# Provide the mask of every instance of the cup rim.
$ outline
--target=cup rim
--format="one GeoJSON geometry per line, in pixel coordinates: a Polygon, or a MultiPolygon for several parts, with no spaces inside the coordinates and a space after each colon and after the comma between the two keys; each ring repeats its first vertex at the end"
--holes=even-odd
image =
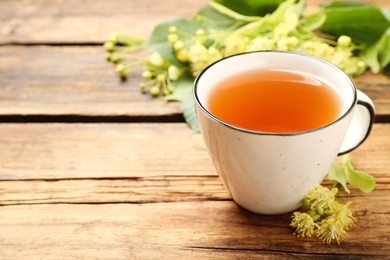
{"type": "Polygon", "coordinates": [[[355,84],[351,78],[342,70],[335,65],[327,61],[317,57],[308,54],[291,51],[269,50],[263,50],[261,51],[255,51],[240,53],[225,57],[219,60],[212,63],[205,68],[200,73],[195,79],[192,92],[194,101],[198,107],[207,117],[216,122],[233,129],[247,133],[259,135],[276,136],[295,136],[319,131],[330,126],[335,124],[342,120],[350,114],[357,103],[357,89],[355,84]],[[276,53],[280,53],[290,55],[299,55],[304,56],[308,58],[316,60],[325,64],[340,72],[346,76],[352,88],[353,94],[353,99],[349,108],[341,115],[333,121],[325,125],[307,130],[303,131],[291,132],[284,132],[280,133],[276,132],[268,132],[258,131],[240,127],[234,125],[224,121],[218,118],[209,112],[200,101],[197,93],[198,85],[199,81],[203,74],[216,64],[235,57],[243,55],[250,55],[256,53],[269,53],[271,52],[276,53]]]}

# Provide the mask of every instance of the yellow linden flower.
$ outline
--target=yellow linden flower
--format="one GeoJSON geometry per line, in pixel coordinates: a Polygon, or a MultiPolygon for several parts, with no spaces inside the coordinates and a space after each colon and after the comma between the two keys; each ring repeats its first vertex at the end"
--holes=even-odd
{"type": "Polygon", "coordinates": [[[233,34],[225,39],[224,43],[225,45],[225,52],[224,50],[225,56],[229,56],[235,54],[245,52],[247,47],[247,44],[249,41],[250,40],[245,37],[243,37],[237,34],[233,34]]]}
{"type": "Polygon", "coordinates": [[[292,221],[290,225],[291,226],[296,229],[294,235],[297,235],[297,237],[306,237],[304,236],[310,237],[314,233],[314,229],[317,227],[318,229],[318,226],[310,215],[306,213],[294,212],[294,214],[292,217],[292,221]]]}
{"type": "Polygon", "coordinates": [[[283,37],[286,37],[291,30],[291,29],[287,23],[280,23],[274,28],[273,33],[273,39],[278,40],[279,40],[283,37]]]}
{"type": "Polygon", "coordinates": [[[176,54],[177,59],[182,62],[187,62],[188,60],[188,51],[185,49],[181,49],[177,51],[176,54]]]}
{"type": "Polygon", "coordinates": [[[191,67],[193,76],[197,76],[203,69],[209,65],[209,53],[207,48],[199,41],[196,42],[196,43],[191,46],[188,52],[188,60],[190,61],[190,65],[191,67]]]}
{"type": "Polygon", "coordinates": [[[338,190],[337,188],[332,188],[334,189],[330,190],[327,188],[320,185],[318,185],[313,189],[312,189],[310,194],[306,196],[310,201],[314,201],[311,204],[311,208],[314,209],[317,207],[320,207],[325,209],[327,208],[331,208],[332,204],[332,203],[335,199],[335,195],[337,194],[338,190]]]}
{"type": "Polygon", "coordinates": [[[297,37],[293,36],[294,37],[288,37],[286,41],[286,42],[288,46],[289,47],[293,48],[297,47],[299,43],[299,39],[297,37]]]}
{"type": "Polygon", "coordinates": [[[348,226],[353,226],[354,224],[357,220],[358,219],[353,216],[353,212],[348,208],[351,204],[351,202],[348,202],[348,203],[344,205],[339,203],[335,201],[333,201],[332,204],[332,210],[329,212],[333,215],[330,216],[335,219],[337,218],[344,224],[346,229],[348,229],[348,226]]]}
{"type": "Polygon", "coordinates": [[[209,59],[209,63],[210,63],[214,62],[223,58],[223,56],[221,52],[216,48],[212,46],[208,49],[209,59]]]}
{"type": "Polygon", "coordinates": [[[345,239],[345,238],[347,234],[345,230],[345,225],[341,222],[339,217],[335,218],[329,217],[329,218],[322,220],[317,231],[316,230],[316,235],[321,239],[322,239],[324,243],[330,244],[333,239],[335,239],[339,245],[341,240],[345,239]]]}
{"type": "Polygon", "coordinates": [[[294,30],[297,26],[299,22],[299,18],[297,14],[293,12],[288,12],[284,17],[284,22],[290,27],[290,31],[294,30]]]}
{"type": "Polygon", "coordinates": [[[274,41],[271,39],[267,37],[263,36],[259,36],[251,40],[246,49],[247,52],[251,51],[268,50],[272,50],[274,47],[274,41]]]}

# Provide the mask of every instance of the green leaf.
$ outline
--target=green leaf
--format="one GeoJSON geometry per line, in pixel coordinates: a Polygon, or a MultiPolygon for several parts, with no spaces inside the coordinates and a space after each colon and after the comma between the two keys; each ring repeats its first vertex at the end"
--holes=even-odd
{"type": "Polygon", "coordinates": [[[326,16],[324,12],[320,11],[318,12],[305,14],[303,18],[303,23],[305,28],[308,30],[312,31],[317,29],[320,28],[325,21],[326,20],[326,16]]]}
{"type": "Polygon", "coordinates": [[[234,25],[238,22],[237,20],[225,14],[221,13],[214,8],[209,5],[207,5],[207,6],[201,9],[194,17],[194,19],[201,23],[205,26],[209,28],[220,29],[227,29],[234,25]]]}
{"type": "Polygon", "coordinates": [[[386,67],[390,64],[390,27],[383,36],[374,44],[368,46],[361,51],[360,57],[366,64],[370,68],[372,72],[376,74],[382,69],[386,67]]]}
{"type": "Polygon", "coordinates": [[[274,26],[282,22],[286,13],[291,11],[297,13],[298,16],[300,16],[300,12],[303,7],[304,0],[301,0],[297,3],[295,3],[295,0],[287,0],[279,5],[277,9],[272,13],[260,18],[256,21],[248,24],[235,31],[235,33],[243,35],[252,38],[256,37],[260,34],[268,32],[274,28],[274,26]]]}
{"type": "Polygon", "coordinates": [[[383,71],[384,71],[385,75],[390,79],[390,64],[386,66],[383,71]]]}
{"type": "Polygon", "coordinates": [[[350,193],[349,189],[347,187],[346,181],[346,176],[342,167],[335,161],[334,161],[331,166],[328,173],[328,179],[340,183],[344,188],[345,192],[350,193]]]}
{"type": "Polygon", "coordinates": [[[178,30],[195,35],[196,30],[201,29],[205,29],[203,25],[195,20],[183,19],[177,19],[165,22],[164,22],[156,26],[154,30],[146,42],[142,46],[148,49],[152,52],[159,52],[161,56],[170,61],[174,65],[178,67],[182,67],[186,65],[177,60],[174,49],[171,43],[167,42],[167,38],[169,34],[169,28],[172,26],[176,26],[178,30]]]}
{"type": "Polygon", "coordinates": [[[200,130],[196,114],[192,93],[189,93],[182,103],[181,109],[185,120],[193,131],[192,134],[200,133],[200,130]]]}
{"type": "Polygon", "coordinates": [[[248,22],[255,21],[260,17],[258,16],[249,16],[238,13],[227,7],[222,4],[215,2],[210,2],[209,5],[220,13],[232,18],[238,21],[246,21],[248,22]]]}
{"type": "Polygon", "coordinates": [[[189,72],[182,75],[181,75],[179,79],[175,81],[172,82],[174,89],[173,93],[170,94],[165,97],[167,101],[183,101],[192,91],[193,86],[194,82],[194,78],[189,72]]]}
{"type": "Polygon", "coordinates": [[[389,28],[386,32],[381,38],[376,45],[376,47],[378,50],[378,58],[381,68],[383,68],[387,66],[390,62],[390,26],[389,28]]]}
{"type": "Polygon", "coordinates": [[[319,5],[325,8],[345,7],[362,6],[364,6],[369,5],[369,4],[361,2],[342,1],[341,1],[332,1],[330,2],[326,2],[319,5]]]}
{"type": "Polygon", "coordinates": [[[358,188],[362,191],[368,193],[372,191],[374,189],[375,185],[375,179],[373,176],[369,175],[368,174],[361,171],[354,170],[354,169],[351,164],[349,158],[349,154],[345,154],[343,158],[344,167],[348,183],[358,188]]]}
{"type": "Polygon", "coordinates": [[[296,2],[295,0],[294,2],[290,7],[289,6],[285,12],[286,13],[292,12],[295,13],[300,17],[303,12],[305,5],[305,0],[299,0],[296,2]]]}
{"type": "Polygon", "coordinates": [[[390,22],[380,8],[373,5],[345,5],[341,7],[329,7],[323,10],[326,15],[326,20],[320,29],[324,33],[331,34],[337,36],[346,35],[350,36],[355,43],[361,43],[374,44],[390,26],[390,22]]]}
{"type": "Polygon", "coordinates": [[[215,3],[216,2],[223,5],[228,8],[236,12],[246,16],[263,16],[267,14],[267,13],[271,13],[275,11],[276,9],[284,0],[244,0],[236,1],[238,0],[215,0],[215,3]]]}

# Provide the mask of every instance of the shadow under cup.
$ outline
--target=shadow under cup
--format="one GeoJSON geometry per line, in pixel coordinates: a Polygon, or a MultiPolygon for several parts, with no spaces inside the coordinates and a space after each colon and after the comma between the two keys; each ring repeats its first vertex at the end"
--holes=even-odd
{"type": "MultiPolygon", "coordinates": [[[[210,156],[219,175],[236,203],[253,212],[265,214],[279,214],[289,212],[301,206],[301,201],[310,189],[321,183],[332,163],[339,153],[342,144],[345,152],[353,149],[366,138],[370,130],[373,119],[373,113],[369,112],[368,119],[361,120],[364,125],[352,139],[343,145],[343,141],[354,114],[358,98],[358,92],[352,80],[342,71],[335,66],[323,60],[304,54],[279,51],[262,51],[239,54],[228,57],[216,62],[205,69],[195,80],[193,94],[197,116],[201,132],[210,156]],[[208,111],[207,101],[210,91],[220,82],[233,75],[256,69],[263,68],[302,71],[319,79],[336,90],[341,97],[342,105],[341,115],[334,121],[327,125],[306,131],[287,133],[272,133],[249,130],[232,125],[217,118],[208,111]]],[[[363,111],[365,119],[367,113],[363,111]]]]}

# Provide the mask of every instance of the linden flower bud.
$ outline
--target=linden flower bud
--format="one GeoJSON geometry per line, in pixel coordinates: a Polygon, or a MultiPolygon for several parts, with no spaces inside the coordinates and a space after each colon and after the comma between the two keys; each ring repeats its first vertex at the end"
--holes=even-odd
{"type": "Polygon", "coordinates": [[[357,64],[357,65],[359,69],[363,69],[367,66],[366,65],[364,61],[359,61],[357,64]]]}
{"type": "Polygon", "coordinates": [[[115,33],[111,33],[109,37],[109,39],[112,43],[116,44],[118,42],[119,36],[115,33]]]}
{"type": "Polygon", "coordinates": [[[111,55],[110,60],[114,63],[116,63],[120,60],[120,56],[116,55],[111,55]]]}
{"type": "Polygon", "coordinates": [[[162,94],[165,96],[169,94],[170,94],[170,93],[169,89],[166,88],[162,90],[162,94]]]}
{"type": "Polygon", "coordinates": [[[318,221],[320,219],[321,215],[315,215],[311,218],[313,218],[313,221],[318,221]]]}
{"type": "Polygon", "coordinates": [[[181,40],[177,40],[174,44],[173,46],[176,51],[178,51],[184,48],[184,44],[181,40]]]}
{"type": "Polygon", "coordinates": [[[146,79],[151,79],[152,77],[152,73],[149,71],[145,71],[142,73],[142,77],[146,79]]]}
{"type": "Polygon", "coordinates": [[[160,88],[157,86],[155,86],[150,89],[150,94],[153,96],[158,96],[160,92],[160,88]]]}
{"type": "Polygon", "coordinates": [[[125,69],[124,65],[122,64],[120,64],[116,66],[116,70],[118,74],[120,77],[124,77],[126,76],[125,69]]]}
{"type": "Polygon", "coordinates": [[[343,35],[339,37],[337,41],[338,45],[342,47],[348,47],[351,43],[351,38],[349,36],[343,35]]]}
{"type": "Polygon", "coordinates": [[[150,63],[155,66],[159,67],[163,65],[164,63],[164,61],[161,55],[157,52],[153,52],[150,56],[149,59],[150,63]]]}
{"type": "Polygon", "coordinates": [[[186,62],[188,59],[188,51],[186,49],[182,49],[180,50],[176,53],[176,55],[177,59],[181,62],[186,62]]]}
{"type": "Polygon", "coordinates": [[[115,46],[115,44],[113,42],[109,41],[105,43],[104,42],[104,46],[107,51],[113,51],[115,46]]]}
{"type": "Polygon", "coordinates": [[[202,36],[206,33],[205,32],[203,29],[199,29],[196,31],[196,35],[198,36],[202,36]]]}
{"type": "Polygon", "coordinates": [[[323,215],[324,211],[322,207],[318,206],[315,210],[316,214],[321,215],[323,215]]]}
{"type": "Polygon", "coordinates": [[[308,198],[304,198],[302,201],[303,206],[310,206],[310,204],[311,204],[309,199],[308,198]]]}
{"type": "Polygon", "coordinates": [[[288,46],[293,48],[297,46],[298,46],[299,42],[298,38],[294,36],[292,37],[288,37],[286,42],[288,46]]]}
{"type": "Polygon", "coordinates": [[[171,34],[175,34],[177,31],[177,27],[175,26],[171,26],[170,28],[169,26],[169,31],[171,34]]]}
{"type": "Polygon", "coordinates": [[[158,82],[164,82],[166,78],[164,74],[158,74],[156,78],[158,82]]]}
{"type": "Polygon", "coordinates": [[[167,39],[168,42],[173,44],[177,41],[178,41],[179,38],[177,34],[170,34],[167,39]]]}
{"type": "Polygon", "coordinates": [[[181,73],[181,72],[176,66],[172,65],[171,64],[168,68],[168,74],[170,79],[173,80],[177,80],[179,77],[181,73]]]}

